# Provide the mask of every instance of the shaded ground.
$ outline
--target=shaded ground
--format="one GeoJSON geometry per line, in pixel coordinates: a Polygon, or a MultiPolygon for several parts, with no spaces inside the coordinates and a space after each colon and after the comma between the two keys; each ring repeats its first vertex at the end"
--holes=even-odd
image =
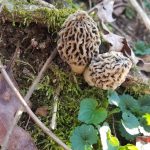
{"type": "Polygon", "coordinates": [[[123,31],[125,33],[132,38],[132,41],[136,41],[141,40],[147,42],[149,42],[150,40],[150,31],[147,30],[141,19],[137,16],[136,16],[132,19],[128,19],[125,15],[121,15],[123,16],[118,17],[116,21],[116,23],[119,29],[123,31]]]}

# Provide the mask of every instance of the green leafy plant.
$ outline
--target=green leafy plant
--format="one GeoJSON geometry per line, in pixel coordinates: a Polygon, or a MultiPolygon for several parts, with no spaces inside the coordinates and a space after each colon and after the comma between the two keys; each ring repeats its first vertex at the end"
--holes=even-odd
{"type": "Polygon", "coordinates": [[[119,141],[118,138],[112,135],[111,132],[109,125],[106,123],[105,122],[101,128],[100,126],[99,132],[100,130],[100,135],[102,143],[102,149],[105,150],[138,150],[137,147],[131,144],[128,144],[124,146],[121,146],[119,141]]]}
{"type": "Polygon", "coordinates": [[[70,142],[71,140],[73,150],[88,150],[92,149],[92,145],[96,143],[97,143],[98,137],[98,132],[94,125],[97,125],[103,122],[107,117],[107,111],[105,108],[101,107],[98,106],[98,102],[94,99],[90,98],[86,98],[82,100],[80,104],[80,108],[78,116],[78,119],[87,124],[83,124],[80,126],[76,127],[70,139],[70,142]],[[87,125],[88,124],[90,125],[87,125]]]}
{"type": "Polygon", "coordinates": [[[109,103],[119,107],[122,113],[121,125],[118,126],[120,127],[119,129],[121,133],[121,135],[127,139],[127,140],[132,139],[132,140],[137,136],[140,134],[146,135],[150,135],[149,130],[150,132],[150,115],[149,104],[148,100],[150,99],[150,95],[146,95],[139,98],[137,100],[135,99],[131,96],[126,94],[120,95],[119,95],[114,91],[109,91],[108,96],[109,103]]]}
{"type": "Polygon", "coordinates": [[[124,146],[120,146],[118,150],[137,150],[139,149],[135,146],[131,144],[128,144],[124,146]]]}
{"type": "Polygon", "coordinates": [[[79,113],[78,118],[79,120],[88,124],[92,124],[96,125],[102,122],[106,119],[107,115],[107,112],[105,108],[99,107],[98,108],[98,104],[96,100],[94,99],[86,98],[88,99],[85,99],[81,101],[79,113]]]}
{"type": "MultiPolygon", "coordinates": [[[[137,149],[134,145],[130,144],[124,145],[126,146],[121,146],[119,141],[117,137],[113,136],[107,122],[102,125],[102,124],[109,116],[107,111],[105,108],[99,106],[98,102],[94,99],[90,98],[86,98],[81,101],[80,106],[78,117],[78,118],[82,123],[83,121],[82,125],[76,127],[73,132],[70,138],[71,143],[72,147],[73,150],[92,150],[93,148],[93,144],[98,144],[98,134],[100,134],[101,142],[102,146],[104,150],[137,150],[137,149]]],[[[136,128],[138,126],[137,121],[135,116],[129,112],[128,113],[126,112],[123,116],[123,123],[127,126],[133,126],[132,124],[134,124],[136,128]],[[132,121],[130,125],[129,121],[132,121]]],[[[114,102],[117,106],[121,106],[122,105],[120,99],[120,97],[116,94],[118,93],[111,93],[109,100],[109,101],[112,105],[114,102]]],[[[116,111],[111,111],[111,113],[109,113],[109,115],[119,112],[119,110],[117,109],[113,109],[116,111]]],[[[142,117],[144,118],[142,119],[148,118],[145,120],[148,120],[149,116],[147,115],[142,117]]],[[[125,110],[125,106],[121,109],[125,110]]]]}
{"type": "Polygon", "coordinates": [[[149,127],[150,123],[150,114],[147,113],[142,116],[142,117],[145,121],[147,126],[148,125],[149,127]]]}
{"type": "Polygon", "coordinates": [[[73,133],[73,134],[70,139],[72,144],[72,148],[74,149],[81,150],[87,149],[85,150],[89,149],[89,150],[91,149],[91,145],[97,143],[98,138],[97,134],[97,130],[91,125],[89,125],[83,124],[83,125],[76,127],[73,133]]]}
{"type": "Polygon", "coordinates": [[[144,0],[144,3],[145,7],[149,9],[150,11],[150,1],[148,0],[144,0]]]}
{"type": "Polygon", "coordinates": [[[130,6],[127,6],[125,10],[125,14],[128,19],[133,19],[135,17],[136,13],[134,9],[130,6]]]}
{"type": "Polygon", "coordinates": [[[150,44],[145,43],[144,41],[137,41],[134,46],[134,50],[135,54],[140,55],[145,55],[150,54],[150,44]]]}

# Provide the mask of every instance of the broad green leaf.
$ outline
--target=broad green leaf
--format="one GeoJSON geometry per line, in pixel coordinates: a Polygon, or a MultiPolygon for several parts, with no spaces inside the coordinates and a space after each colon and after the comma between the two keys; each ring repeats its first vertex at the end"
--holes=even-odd
{"type": "Polygon", "coordinates": [[[107,140],[108,146],[108,150],[118,150],[118,148],[120,144],[118,140],[115,136],[111,135],[111,133],[109,130],[107,133],[107,140]]]}
{"type": "Polygon", "coordinates": [[[117,92],[111,90],[109,91],[108,92],[108,98],[109,104],[117,106],[119,106],[120,100],[119,96],[118,96],[117,92]]]}
{"type": "Polygon", "coordinates": [[[143,116],[145,113],[150,113],[150,95],[146,95],[142,96],[138,98],[138,102],[140,106],[140,112],[143,116]]]}
{"type": "Polygon", "coordinates": [[[145,119],[146,123],[146,125],[150,126],[150,114],[147,113],[141,117],[144,119],[145,119]]]}
{"type": "Polygon", "coordinates": [[[124,146],[120,146],[118,150],[138,150],[138,149],[135,145],[129,144],[128,144],[124,146]]]}
{"type": "Polygon", "coordinates": [[[147,113],[143,115],[140,119],[140,123],[141,127],[140,128],[140,132],[144,134],[146,136],[150,136],[150,114],[147,113]]]}
{"type": "Polygon", "coordinates": [[[139,134],[139,128],[140,124],[139,123],[138,118],[135,118],[137,117],[128,111],[125,112],[124,113],[123,111],[122,118],[121,122],[126,131],[130,134],[133,135],[139,134]]]}
{"type": "Polygon", "coordinates": [[[139,127],[139,129],[140,133],[144,135],[145,136],[150,136],[150,126],[147,126],[143,124],[143,126],[141,122],[140,122],[142,126],[139,127]]]}
{"type": "Polygon", "coordinates": [[[140,106],[150,106],[150,95],[145,95],[138,98],[138,99],[140,106]]]}
{"type": "Polygon", "coordinates": [[[70,139],[72,145],[72,149],[75,150],[90,150],[90,147],[92,150],[91,145],[97,143],[98,138],[97,131],[92,125],[88,125],[84,124],[83,125],[76,127],[70,139]]]}
{"type": "Polygon", "coordinates": [[[131,110],[131,112],[135,113],[139,113],[140,109],[140,106],[137,100],[136,100],[131,96],[127,94],[124,94],[120,96],[121,101],[120,105],[123,105],[119,107],[125,107],[126,110],[131,110]]]}
{"type": "Polygon", "coordinates": [[[150,11],[150,1],[148,0],[144,0],[144,3],[145,7],[149,9],[150,11]]]}
{"type": "Polygon", "coordinates": [[[93,124],[97,125],[105,120],[107,116],[107,110],[103,108],[97,108],[98,106],[98,104],[96,100],[87,98],[88,99],[85,99],[81,101],[79,113],[78,118],[79,120],[88,124],[93,124]]]}
{"type": "Polygon", "coordinates": [[[137,41],[135,44],[134,48],[135,54],[140,55],[149,55],[150,53],[150,44],[148,44],[143,41],[137,41]]]}
{"type": "Polygon", "coordinates": [[[111,131],[109,126],[108,123],[105,122],[102,127],[99,128],[100,138],[101,136],[102,149],[105,150],[118,150],[118,148],[120,144],[117,138],[112,135],[111,136],[111,131]]]}
{"type": "Polygon", "coordinates": [[[150,113],[150,106],[141,106],[140,111],[141,115],[144,115],[146,113],[150,113]]]}
{"type": "Polygon", "coordinates": [[[128,133],[122,125],[121,123],[119,126],[119,130],[122,137],[123,137],[127,140],[129,141],[129,140],[133,141],[138,135],[139,134],[135,135],[132,135],[128,133]]]}

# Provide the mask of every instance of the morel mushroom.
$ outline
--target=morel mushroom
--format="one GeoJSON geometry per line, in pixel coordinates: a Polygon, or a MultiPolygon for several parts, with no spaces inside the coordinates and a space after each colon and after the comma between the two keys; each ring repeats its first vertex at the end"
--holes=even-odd
{"type": "Polygon", "coordinates": [[[112,89],[114,90],[124,82],[129,71],[132,65],[132,63],[130,59],[124,56],[123,55],[122,53],[118,52],[111,51],[106,53],[100,54],[91,61],[91,63],[87,69],[85,70],[84,75],[85,81],[91,86],[95,86],[101,88],[105,90],[112,89]]]}
{"type": "Polygon", "coordinates": [[[100,40],[99,32],[96,24],[94,21],[86,12],[82,11],[77,11],[76,13],[72,14],[68,17],[63,25],[62,29],[59,33],[58,47],[57,48],[61,58],[69,64],[72,70],[76,73],[80,74],[84,71],[87,64],[90,63],[92,57],[97,55],[99,51],[98,50],[99,46],[101,41],[100,40]]]}

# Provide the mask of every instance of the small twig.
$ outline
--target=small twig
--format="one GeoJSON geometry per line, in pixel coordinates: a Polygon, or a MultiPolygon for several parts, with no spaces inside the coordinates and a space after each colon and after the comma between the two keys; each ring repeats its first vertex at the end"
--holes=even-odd
{"type": "Polygon", "coordinates": [[[3,4],[0,4],[0,14],[2,12],[3,8],[3,4]]]}
{"type": "Polygon", "coordinates": [[[7,66],[7,69],[10,70],[10,68],[13,68],[16,62],[20,55],[20,46],[19,48],[20,44],[19,41],[16,46],[15,53],[14,52],[13,56],[7,66]]]}
{"type": "Polygon", "coordinates": [[[53,107],[53,111],[52,115],[53,113],[51,121],[50,128],[54,130],[55,128],[56,130],[56,119],[57,109],[59,96],[62,88],[59,86],[56,90],[56,94],[54,96],[54,102],[53,107]]]}
{"type": "Polygon", "coordinates": [[[30,118],[32,117],[28,116],[28,119],[24,129],[27,130],[27,128],[29,124],[30,118]]]}
{"type": "MultiPolygon", "coordinates": [[[[55,56],[57,52],[57,49],[54,49],[54,50],[50,56],[47,60],[43,67],[39,73],[37,77],[33,82],[26,95],[24,99],[26,100],[24,101],[29,101],[30,98],[37,85],[42,77],[42,76],[48,67],[48,66],[55,56]]],[[[17,111],[11,126],[8,131],[5,137],[2,150],[6,150],[7,149],[8,143],[10,136],[12,133],[14,128],[18,122],[23,112],[23,107],[21,106],[18,111],[17,111]],[[6,146],[6,149],[5,148],[6,146]]]]}
{"type": "MultiPolygon", "coordinates": [[[[17,89],[14,85],[9,76],[2,65],[0,61],[0,69],[3,76],[9,85],[12,90],[15,94],[18,99],[18,101],[19,99],[22,105],[23,105],[27,112],[39,127],[48,135],[61,146],[66,150],[70,150],[70,148],[68,148],[68,146],[61,141],[55,134],[44,125],[32,111],[23,98],[20,94],[17,89]]],[[[8,149],[4,147],[6,145],[2,145],[2,149],[8,149]]],[[[7,145],[6,146],[7,148],[7,145]]]]}
{"type": "Polygon", "coordinates": [[[90,0],[88,0],[90,10],[92,7],[92,1],[90,0]]]}
{"type": "Polygon", "coordinates": [[[150,30],[150,19],[143,9],[141,7],[136,0],[130,0],[130,2],[135,9],[138,13],[143,21],[148,30],[150,30]]]}
{"type": "MultiPolygon", "coordinates": [[[[97,11],[97,7],[99,7],[99,5],[104,1],[102,0],[100,2],[93,7],[91,8],[90,6],[90,9],[86,12],[89,14],[93,12],[96,12],[97,11]]],[[[92,0],[89,0],[89,5],[91,2],[90,1],[92,0]]]]}
{"type": "Polygon", "coordinates": [[[112,122],[113,132],[115,136],[116,137],[117,137],[115,129],[115,122],[113,114],[112,117],[112,122]]]}
{"type": "Polygon", "coordinates": [[[76,85],[77,84],[78,86],[78,82],[76,77],[74,73],[73,75],[73,79],[76,85]]]}
{"type": "Polygon", "coordinates": [[[96,11],[98,9],[96,7],[97,5],[93,7],[89,10],[86,12],[89,14],[96,11]]]}
{"type": "Polygon", "coordinates": [[[53,9],[56,9],[55,6],[45,1],[41,0],[33,0],[36,2],[40,5],[53,9]]]}

